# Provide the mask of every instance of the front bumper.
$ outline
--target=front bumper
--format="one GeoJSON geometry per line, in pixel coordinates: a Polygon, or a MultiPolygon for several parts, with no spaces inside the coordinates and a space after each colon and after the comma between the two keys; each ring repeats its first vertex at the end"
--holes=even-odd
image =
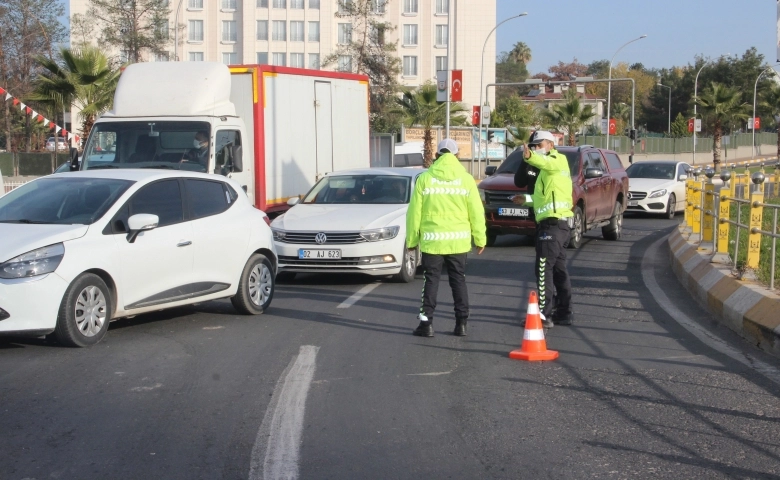
{"type": "Polygon", "coordinates": [[[352,244],[317,245],[287,243],[274,241],[279,260],[278,272],[323,273],[361,273],[373,275],[390,275],[398,273],[401,269],[404,251],[404,239],[397,237],[390,240],[352,244]],[[342,256],[338,259],[299,259],[299,253],[301,249],[310,250],[340,250],[342,256]],[[392,256],[392,261],[379,263],[366,263],[362,258],[392,256]]]}
{"type": "Polygon", "coordinates": [[[489,234],[501,235],[502,234],[535,235],[536,227],[533,208],[529,207],[524,207],[512,204],[505,205],[485,205],[486,227],[489,234]],[[529,217],[523,217],[503,216],[498,213],[499,208],[529,208],[529,217]]]}
{"type": "Polygon", "coordinates": [[[665,212],[669,201],[669,193],[668,193],[661,197],[649,198],[647,196],[650,192],[645,192],[631,191],[632,198],[628,199],[626,211],[630,212],[649,213],[661,214],[665,212]],[[637,196],[644,196],[641,198],[637,198],[637,196]]]}
{"type": "Polygon", "coordinates": [[[30,332],[47,333],[53,331],[56,325],[58,313],[63,297],[68,286],[67,282],[54,272],[40,277],[8,280],[0,278],[0,309],[6,312],[6,315],[0,315],[0,333],[19,333],[30,332]]]}

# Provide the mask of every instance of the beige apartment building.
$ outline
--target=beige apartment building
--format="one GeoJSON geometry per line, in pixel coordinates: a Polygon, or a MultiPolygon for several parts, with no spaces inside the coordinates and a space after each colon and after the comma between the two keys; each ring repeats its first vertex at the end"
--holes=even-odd
{"type": "MultiPolygon", "coordinates": [[[[151,61],[216,61],[228,64],[267,64],[320,69],[322,60],[335,51],[338,45],[350,41],[352,29],[348,19],[338,17],[339,0],[171,0],[171,45],[168,57],[147,59],[151,61]],[[178,34],[178,45],[174,46],[174,28],[177,23],[180,27],[178,34]]],[[[403,85],[416,86],[430,80],[435,82],[436,70],[447,69],[447,39],[452,38],[450,54],[451,68],[463,70],[463,101],[469,109],[478,103],[483,44],[496,22],[496,0],[375,0],[375,13],[396,27],[388,41],[398,41],[398,55],[404,67],[399,79],[403,85]]],[[[485,47],[484,85],[494,82],[496,50],[494,34],[485,47]]],[[[70,15],[86,12],[88,0],[70,0],[70,15]]],[[[326,68],[330,70],[352,69],[347,56],[326,68]]]]}

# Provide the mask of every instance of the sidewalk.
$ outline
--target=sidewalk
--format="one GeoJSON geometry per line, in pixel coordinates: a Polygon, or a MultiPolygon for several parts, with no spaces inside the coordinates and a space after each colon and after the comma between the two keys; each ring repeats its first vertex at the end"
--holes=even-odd
{"type": "Polygon", "coordinates": [[[681,225],[671,233],[668,239],[672,267],[679,280],[692,296],[714,316],[716,320],[763,350],[780,357],[780,296],[758,284],[739,280],[732,275],[729,266],[711,263],[712,254],[698,249],[696,244],[687,242],[687,235],[681,225]]]}

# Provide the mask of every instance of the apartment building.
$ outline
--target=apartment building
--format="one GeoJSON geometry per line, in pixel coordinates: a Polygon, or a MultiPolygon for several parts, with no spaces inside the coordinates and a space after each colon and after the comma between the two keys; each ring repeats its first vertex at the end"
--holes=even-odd
{"type": "MultiPolygon", "coordinates": [[[[147,61],[216,61],[228,64],[270,64],[315,69],[320,69],[324,58],[336,51],[338,45],[351,41],[352,29],[348,19],[338,17],[339,0],[171,0],[171,43],[169,55],[147,61]],[[174,26],[179,24],[178,45],[174,45],[174,26]]],[[[416,86],[435,78],[437,69],[447,69],[447,42],[451,37],[450,52],[451,67],[463,70],[463,100],[468,108],[479,103],[479,90],[483,43],[496,23],[496,0],[375,0],[374,8],[377,15],[397,28],[388,36],[388,41],[398,41],[398,54],[403,68],[398,82],[408,86],[416,86]]],[[[484,85],[495,80],[495,36],[491,36],[485,51],[484,85]]],[[[87,12],[88,0],[70,0],[70,15],[87,12]]],[[[352,68],[348,57],[342,57],[327,70],[348,70],[352,68]]]]}

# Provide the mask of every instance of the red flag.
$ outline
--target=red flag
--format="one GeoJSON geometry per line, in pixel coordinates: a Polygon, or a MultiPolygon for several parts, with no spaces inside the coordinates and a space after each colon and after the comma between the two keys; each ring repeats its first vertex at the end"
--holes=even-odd
{"type": "Polygon", "coordinates": [[[36,118],[38,122],[42,122],[44,121],[44,117],[40,114],[36,118]]]}
{"type": "Polygon", "coordinates": [[[63,128],[61,131],[63,137],[66,137],[68,133],[66,129],[63,128]]]}
{"type": "Polygon", "coordinates": [[[0,95],[5,94],[6,92],[6,90],[1,87],[0,88],[0,95]]]}
{"type": "Polygon", "coordinates": [[[756,130],[760,129],[760,117],[755,117],[753,122],[753,126],[754,130],[756,130]]]}
{"type": "Polygon", "coordinates": [[[616,133],[616,121],[614,118],[610,118],[609,121],[609,131],[610,135],[615,135],[616,133]]]}
{"type": "Polygon", "coordinates": [[[25,113],[29,115],[30,114],[32,113],[32,109],[29,107],[25,107],[25,113]]]}
{"type": "Polygon", "coordinates": [[[50,130],[54,130],[56,128],[56,124],[53,122],[51,122],[50,125],[50,130]]]}
{"type": "Polygon", "coordinates": [[[458,102],[462,102],[462,70],[451,70],[451,101],[458,102]]]}
{"type": "Polygon", "coordinates": [[[480,122],[480,107],[478,106],[473,106],[472,117],[472,125],[477,126],[479,126],[480,122]]]}
{"type": "Polygon", "coordinates": [[[690,118],[688,121],[688,132],[693,134],[695,122],[694,118],[690,118]]]}
{"type": "Polygon", "coordinates": [[[14,105],[12,106],[16,106],[19,105],[20,102],[17,98],[13,98],[12,104],[14,105]]]}
{"type": "Polygon", "coordinates": [[[79,144],[80,140],[79,136],[75,136],[75,140],[77,144],[78,142],[79,144]]]}

